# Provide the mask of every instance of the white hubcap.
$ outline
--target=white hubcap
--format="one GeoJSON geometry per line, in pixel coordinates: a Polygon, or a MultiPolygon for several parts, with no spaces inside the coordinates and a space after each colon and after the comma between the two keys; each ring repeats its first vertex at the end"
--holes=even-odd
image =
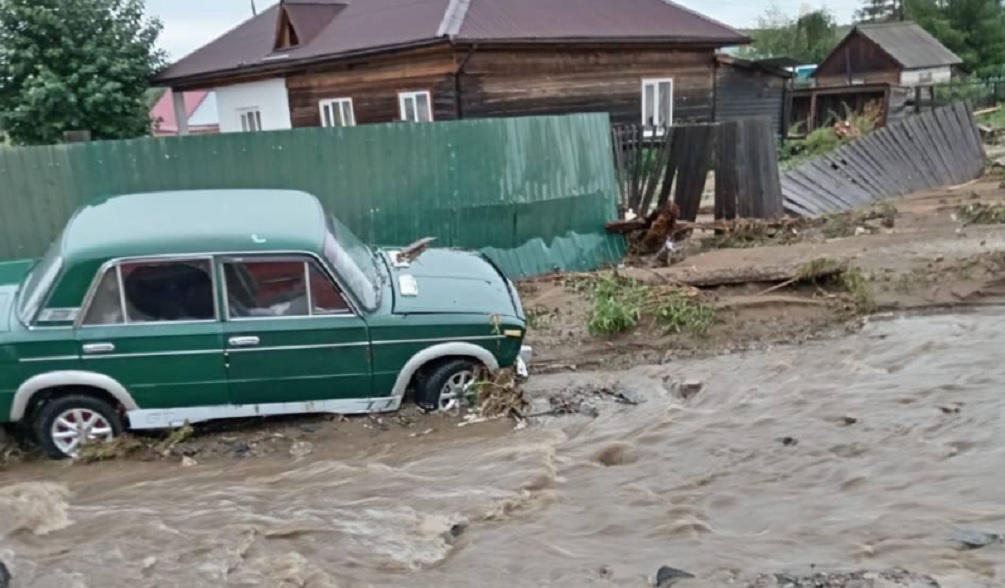
{"type": "Polygon", "coordinates": [[[449,379],[441,390],[439,401],[439,411],[445,411],[450,410],[458,406],[474,382],[474,372],[466,370],[455,374],[449,379]]]}
{"type": "Polygon", "coordinates": [[[75,457],[82,443],[105,442],[110,441],[115,436],[110,422],[100,414],[90,409],[73,409],[62,412],[54,421],[51,430],[52,439],[57,448],[69,457],[75,457]]]}

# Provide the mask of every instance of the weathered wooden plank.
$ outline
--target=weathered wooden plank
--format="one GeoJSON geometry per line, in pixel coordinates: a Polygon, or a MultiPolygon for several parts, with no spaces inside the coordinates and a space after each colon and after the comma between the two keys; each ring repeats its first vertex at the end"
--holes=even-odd
{"type": "Polygon", "coordinates": [[[715,174],[715,219],[735,220],[737,213],[738,181],[736,165],[737,161],[736,129],[740,123],[734,122],[721,123],[717,128],[715,174]]]}
{"type": "Polygon", "coordinates": [[[923,151],[912,139],[912,135],[915,133],[914,126],[911,121],[912,117],[908,117],[899,124],[892,127],[896,141],[894,148],[900,150],[907,159],[908,163],[919,176],[918,189],[928,189],[938,184],[939,179],[935,174],[923,151]]]}
{"type": "Polygon", "coordinates": [[[949,146],[936,121],[936,112],[932,111],[916,118],[916,122],[921,132],[918,137],[928,148],[936,168],[945,184],[957,184],[962,182],[949,155],[946,151],[949,146]]]}
{"type": "Polygon", "coordinates": [[[908,193],[916,190],[917,176],[908,164],[902,152],[895,148],[892,131],[888,128],[883,128],[868,135],[855,143],[855,149],[863,159],[869,163],[878,174],[889,178],[900,187],[900,193],[908,193]],[[890,172],[897,169],[895,173],[890,172]]]}
{"type": "Polygon", "coordinates": [[[803,190],[807,195],[811,195],[820,201],[820,208],[829,211],[842,210],[854,207],[858,205],[841,194],[836,192],[833,180],[810,167],[804,166],[788,174],[789,179],[803,190]]]}
{"type": "Polygon", "coordinates": [[[932,144],[931,139],[922,124],[920,117],[910,117],[905,122],[908,126],[910,131],[908,138],[919,153],[931,177],[928,189],[951,184],[952,180],[947,172],[943,167],[938,157],[936,149],[932,144]]]}
{"type": "Polygon", "coordinates": [[[862,176],[863,180],[872,186],[874,197],[881,198],[904,193],[904,189],[898,182],[896,174],[885,173],[876,167],[875,158],[865,155],[863,148],[863,142],[869,137],[865,137],[841,148],[835,156],[846,162],[849,167],[862,176]]]}
{"type": "Polygon", "coordinates": [[[867,193],[872,201],[881,198],[889,192],[873,181],[870,173],[851,160],[850,152],[842,148],[830,154],[826,154],[821,158],[844,178],[867,193]]]}
{"type": "Polygon", "coordinates": [[[805,197],[803,193],[794,187],[789,180],[783,178],[781,184],[781,188],[784,200],[784,209],[793,214],[806,217],[816,217],[824,213],[818,206],[817,201],[810,198],[805,197]]]}
{"type": "Polygon", "coordinates": [[[759,202],[755,207],[759,218],[772,218],[783,214],[782,200],[777,155],[774,139],[774,135],[768,119],[751,119],[750,124],[755,138],[752,142],[755,146],[755,151],[758,164],[757,168],[758,178],[760,182],[759,191],[759,202]]]}
{"type": "Polygon", "coordinates": [[[701,197],[707,178],[708,164],[711,156],[712,136],[713,127],[709,125],[687,127],[687,136],[686,147],[680,155],[679,173],[676,186],[675,201],[679,209],[680,217],[684,220],[694,221],[697,215],[701,197]]]}
{"type": "Polygon", "coordinates": [[[873,201],[869,194],[856,185],[847,180],[844,176],[834,169],[822,159],[807,162],[806,167],[818,174],[821,184],[840,199],[849,203],[853,206],[867,205],[873,201]]]}
{"type": "Polygon", "coordinates": [[[936,127],[942,147],[942,151],[947,159],[951,168],[952,182],[956,186],[971,179],[968,172],[968,161],[971,153],[964,137],[965,133],[955,122],[955,118],[950,111],[943,109],[937,109],[931,113],[934,127],[936,127]]]}

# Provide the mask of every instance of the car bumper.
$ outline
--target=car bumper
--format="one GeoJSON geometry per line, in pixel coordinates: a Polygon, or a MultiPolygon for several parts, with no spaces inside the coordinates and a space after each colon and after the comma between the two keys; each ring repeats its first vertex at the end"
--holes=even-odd
{"type": "Polygon", "coordinates": [[[529,367],[533,354],[533,349],[529,346],[525,345],[521,347],[520,353],[517,359],[516,366],[517,375],[521,378],[525,379],[529,377],[529,367]]]}

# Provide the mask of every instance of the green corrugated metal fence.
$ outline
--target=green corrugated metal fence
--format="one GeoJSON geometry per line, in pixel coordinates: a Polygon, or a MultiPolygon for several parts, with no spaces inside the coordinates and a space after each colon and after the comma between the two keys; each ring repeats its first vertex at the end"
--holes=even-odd
{"type": "Polygon", "coordinates": [[[609,122],[606,114],[466,121],[416,125],[399,124],[153,139],[0,150],[0,259],[39,256],[77,206],[99,196],[165,190],[229,188],[297,188],[314,194],[365,240],[375,244],[402,245],[427,236],[438,237],[437,245],[485,250],[510,276],[525,277],[556,270],[589,270],[618,259],[623,253],[623,240],[603,234],[603,223],[615,217],[618,194],[611,154],[609,122]]]}

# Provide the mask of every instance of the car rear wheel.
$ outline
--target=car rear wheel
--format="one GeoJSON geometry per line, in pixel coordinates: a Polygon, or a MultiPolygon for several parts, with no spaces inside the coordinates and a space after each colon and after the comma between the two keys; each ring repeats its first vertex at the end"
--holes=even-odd
{"type": "Polygon", "coordinates": [[[71,395],[54,399],[43,405],[36,415],[34,422],[34,431],[37,442],[46,454],[55,459],[63,459],[75,457],[83,444],[108,442],[122,432],[122,421],[114,407],[102,400],[88,396],[78,395],[71,395]]]}
{"type": "Polygon", "coordinates": [[[435,367],[417,381],[416,402],[422,409],[429,411],[446,411],[454,409],[461,405],[475,382],[477,365],[469,360],[458,359],[448,361],[435,367]]]}

